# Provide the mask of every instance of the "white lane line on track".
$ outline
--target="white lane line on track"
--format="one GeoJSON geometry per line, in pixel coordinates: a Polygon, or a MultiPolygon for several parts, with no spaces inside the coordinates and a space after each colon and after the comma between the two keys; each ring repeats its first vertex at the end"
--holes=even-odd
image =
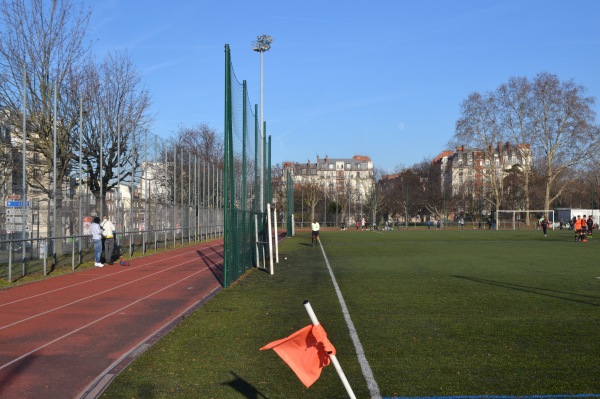
{"type": "Polygon", "coordinates": [[[341,291],[329,262],[322,243],[319,241],[320,246],[333,284],[347,324],[353,344],[355,348],[361,369],[369,390],[371,399],[381,399],[381,393],[371,368],[365,354],[357,332],[351,319],[350,314],[341,291]]]}
{"type": "MultiPolygon", "coordinates": [[[[148,275],[142,277],[111,288],[100,292],[95,293],[86,297],[81,298],[75,301],[48,310],[31,316],[4,326],[0,326],[0,330],[2,330],[33,319],[67,307],[76,304],[80,302],[126,286],[137,282],[164,272],[170,271],[172,269],[177,268],[188,263],[197,261],[199,259],[193,259],[177,265],[169,267],[148,275]]],[[[201,271],[211,270],[207,267],[201,271]]],[[[111,274],[112,277],[115,274],[111,274]]]]}
{"type": "Polygon", "coordinates": [[[167,289],[188,279],[200,273],[209,269],[210,268],[206,268],[195,272],[185,277],[146,296],[138,299],[133,302],[99,318],[91,322],[72,331],[50,341],[18,357],[7,363],[0,365],[0,370],[1,370],[42,349],[78,332],[103,320],[120,312],[167,289]]]}
{"type": "MultiPolygon", "coordinates": [[[[143,264],[145,265],[129,267],[125,270],[120,271],[106,275],[102,275],[98,277],[73,284],[52,290],[43,292],[38,294],[26,297],[20,299],[5,303],[0,304],[0,307],[2,307],[34,298],[74,287],[84,284],[90,283],[100,279],[107,278],[113,276],[117,274],[126,272],[151,265],[188,254],[190,252],[186,252],[181,254],[143,264]]],[[[219,245],[215,245],[202,248],[204,249],[208,249],[220,246],[223,244],[219,245]]],[[[208,255],[208,256],[220,253],[215,252],[208,255]]],[[[142,258],[136,258],[139,259],[144,259],[142,258]]]]}

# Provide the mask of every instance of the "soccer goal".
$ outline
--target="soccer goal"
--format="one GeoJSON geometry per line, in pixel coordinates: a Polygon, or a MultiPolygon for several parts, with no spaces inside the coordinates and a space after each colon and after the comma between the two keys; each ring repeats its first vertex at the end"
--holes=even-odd
{"type": "Polygon", "coordinates": [[[511,229],[513,230],[537,228],[539,219],[543,215],[547,216],[549,223],[549,228],[554,229],[555,227],[554,210],[499,210],[497,216],[497,221],[498,229],[511,229]],[[529,214],[530,225],[526,225],[527,217],[529,214]]]}

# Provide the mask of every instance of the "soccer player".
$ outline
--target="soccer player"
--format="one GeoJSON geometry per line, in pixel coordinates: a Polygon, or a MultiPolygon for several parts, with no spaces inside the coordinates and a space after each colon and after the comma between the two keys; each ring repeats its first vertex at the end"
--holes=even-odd
{"type": "Polygon", "coordinates": [[[541,217],[539,221],[539,224],[541,227],[542,228],[544,237],[548,236],[547,235],[548,221],[545,215],[541,217]]]}
{"type": "Polygon", "coordinates": [[[313,219],[313,221],[311,225],[312,233],[312,244],[314,247],[317,243],[319,238],[319,234],[320,226],[316,219],[313,219]]]}
{"type": "Polygon", "coordinates": [[[577,215],[577,217],[574,223],[575,236],[575,240],[577,243],[580,239],[581,235],[581,215],[577,215]]]}
{"type": "Polygon", "coordinates": [[[587,233],[589,239],[590,237],[591,239],[592,235],[594,224],[593,218],[590,214],[586,222],[587,226],[587,233]]]}
{"type": "Polygon", "coordinates": [[[584,214],[580,222],[581,226],[581,242],[587,242],[586,236],[587,234],[587,218],[584,214]]]}

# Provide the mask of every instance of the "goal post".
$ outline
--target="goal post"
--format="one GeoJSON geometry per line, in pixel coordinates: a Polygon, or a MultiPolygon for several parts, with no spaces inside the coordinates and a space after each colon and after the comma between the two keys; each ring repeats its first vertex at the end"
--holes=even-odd
{"type": "Polygon", "coordinates": [[[547,216],[549,223],[549,227],[553,229],[555,228],[554,210],[498,210],[496,219],[498,229],[510,229],[515,230],[536,228],[539,218],[543,215],[547,216]],[[534,223],[528,227],[524,222],[529,214],[530,220],[534,223]],[[530,219],[532,215],[534,219],[530,219]]]}

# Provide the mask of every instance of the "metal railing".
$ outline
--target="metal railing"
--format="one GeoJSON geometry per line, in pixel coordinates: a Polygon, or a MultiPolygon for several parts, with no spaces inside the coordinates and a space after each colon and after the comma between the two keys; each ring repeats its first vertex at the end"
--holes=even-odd
{"type": "MultiPolygon", "coordinates": [[[[93,259],[93,243],[90,235],[74,235],[69,236],[0,240],[0,278],[5,278],[9,281],[14,281],[13,272],[14,264],[21,264],[21,277],[31,273],[42,272],[45,277],[49,272],[49,264],[51,270],[61,265],[65,266],[70,262],[72,270],[83,263],[93,259]],[[59,257],[53,249],[57,247],[57,240],[62,240],[62,249],[70,248],[70,252],[64,251],[59,257]]],[[[195,242],[201,242],[223,237],[223,224],[190,227],[170,228],[142,231],[135,231],[115,232],[115,251],[120,256],[127,255],[131,258],[138,250],[143,255],[153,247],[156,253],[161,246],[166,251],[170,245],[174,248],[195,242]]]]}

